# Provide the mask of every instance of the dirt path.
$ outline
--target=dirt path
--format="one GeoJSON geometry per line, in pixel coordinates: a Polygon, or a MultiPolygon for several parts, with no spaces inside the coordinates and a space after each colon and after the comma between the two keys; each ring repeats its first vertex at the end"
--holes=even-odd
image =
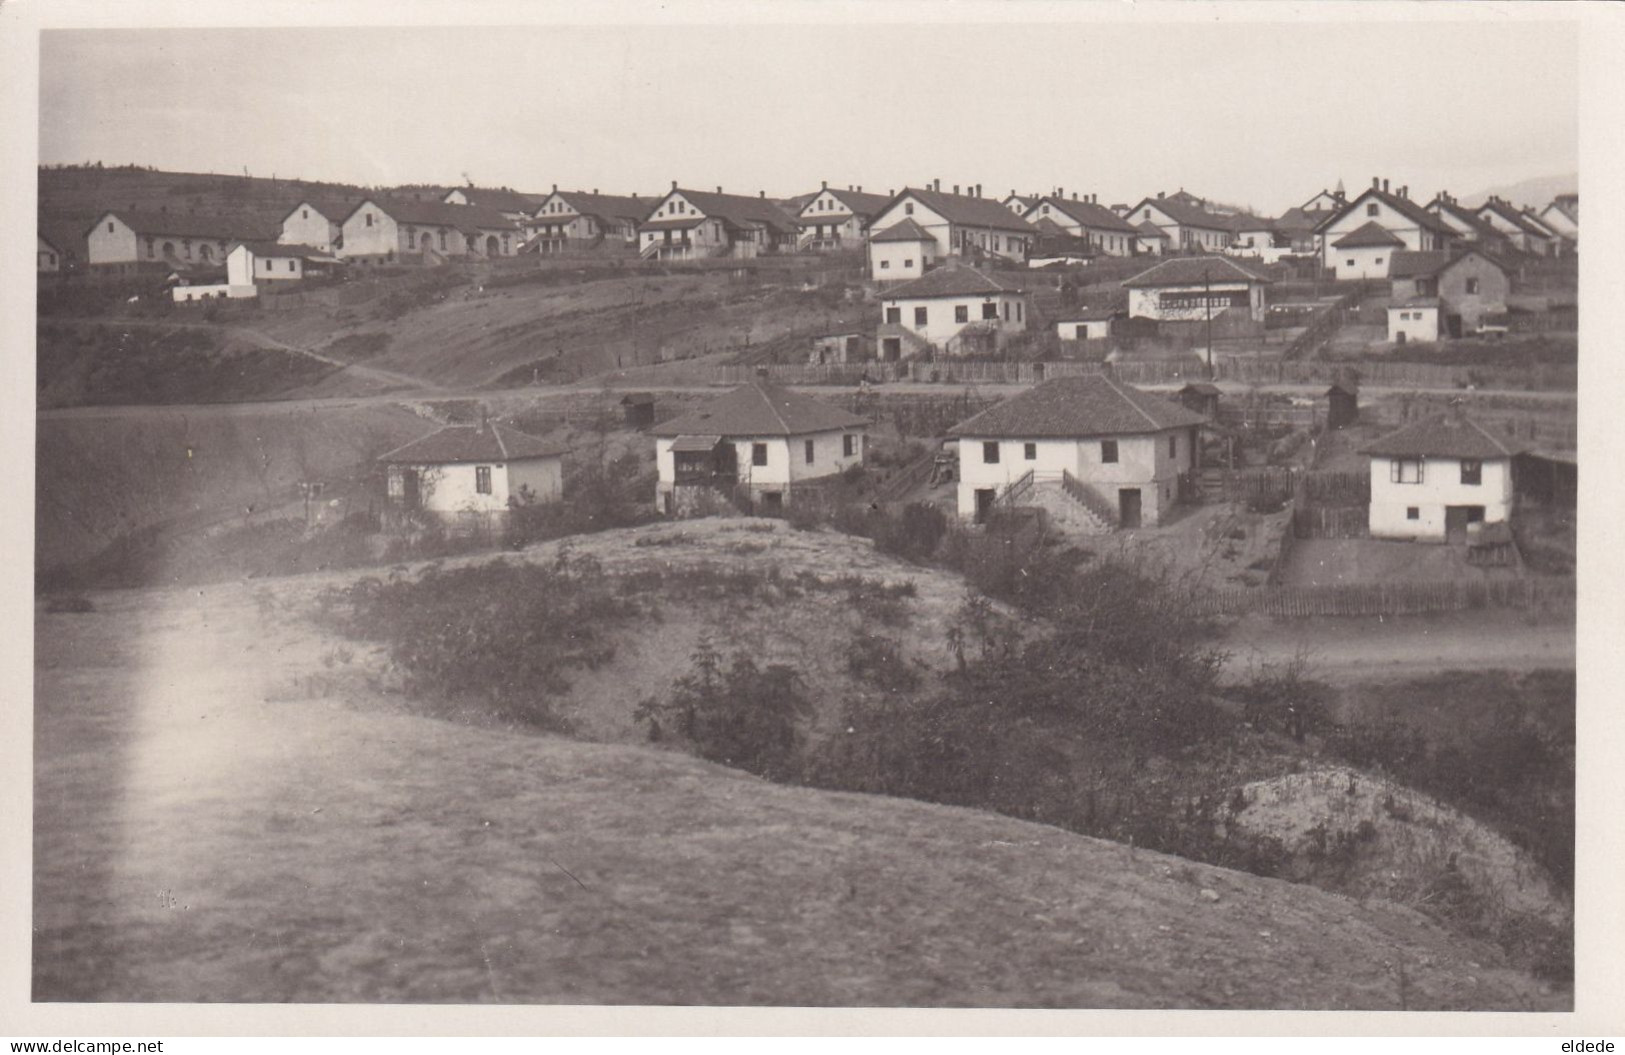
{"type": "Polygon", "coordinates": [[[1466,669],[1503,669],[1523,671],[1544,668],[1575,669],[1575,628],[1572,620],[1549,615],[1532,622],[1527,613],[1497,610],[1370,619],[1340,618],[1283,619],[1255,616],[1239,621],[1227,634],[1223,644],[1233,652],[1226,671],[1230,677],[1244,676],[1249,662],[1282,662],[1303,649],[1319,677],[1342,681],[1369,681],[1466,669]]]}

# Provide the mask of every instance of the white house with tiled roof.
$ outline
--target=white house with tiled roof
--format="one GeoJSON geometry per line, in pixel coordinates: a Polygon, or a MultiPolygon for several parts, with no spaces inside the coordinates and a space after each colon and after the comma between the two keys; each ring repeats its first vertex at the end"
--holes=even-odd
{"type": "Polygon", "coordinates": [[[358,203],[341,223],[341,257],[365,266],[406,262],[436,263],[449,259],[513,256],[518,249],[519,231],[502,213],[483,207],[431,201],[367,198],[358,203]]]}
{"type": "Polygon", "coordinates": [[[892,198],[873,220],[874,230],[883,230],[906,220],[913,220],[936,239],[936,258],[994,256],[1024,263],[1028,251],[1037,238],[1038,232],[1009,208],[992,199],[979,196],[980,187],[971,187],[969,194],[942,192],[938,180],[929,188],[905,188],[892,198]]]}
{"type": "Polygon", "coordinates": [[[1196,467],[1198,428],[1208,419],[1168,399],[1140,391],[1098,374],[1053,379],[1004,401],[950,428],[949,434],[959,439],[958,513],[980,521],[1003,498],[1021,502],[1030,490],[1062,505],[1072,501],[1103,529],[1159,523],[1178,502],[1178,476],[1196,467]]]}
{"type": "Polygon", "coordinates": [[[1497,197],[1492,197],[1474,210],[1474,215],[1507,237],[1516,248],[1535,255],[1548,256],[1555,255],[1557,241],[1554,233],[1505,200],[1497,197]]]}
{"type": "Polygon", "coordinates": [[[1522,447],[1454,411],[1406,426],[1369,444],[1363,451],[1370,459],[1370,490],[1369,533],[1374,538],[1467,542],[1484,525],[1508,521],[1514,497],[1512,461],[1522,447]]]}
{"type": "Polygon", "coordinates": [[[238,239],[270,236],[274,233],[255,221],[229,217],[209,217],[178,213],[117,210],[105,213],[86,231],[87,259],[91,266],[121,264],[163,264],[170,267],[192,265],[211,267],[221,265],[232,242],[238,239]]]}
{"type": "Polygon", "coordinates": [[[1391,261],[1395,253],[1406,249],[1406,244],[1401,237],[1374,221],[1368,221],[1333,241],[1331,247],[1337,253],[1332,264],[1337,280],[1381,279],[1388,277],[1391,261]]]}
{"type": "Polygon", "coordinates": [[[1175,252],[1218,252],[1230,244],[1232,233],[1228,217],[1217,214],[1196,203],[1194,197],[1180,192],[1180,196],[1159,196],[1142,200],[1129,211],[1126,220],[1135,225],[1150,223],[1168,237],[1167,251],[1175,252]]]}
{"type": "Polygon", "coordinates": [[[1347,264],[1349,257],[1337,243],[1368,225],[1374,225],[1394,236],[1400,243],[1392,248],[1426,251],[1446,248],[1453,235],[1450,227],[1424,207],[1409,199],[1407,186],[1390,193],[1387,181],[1374,178],[1372,187],[1366,189],[1340,209],[1324,218],[1316,227],[1319,254],[1324,267],[1338,269],[1340,278],[1344,272],[1365,271],[1378,265],[1366,263],[1364,258],[1384,255],[1373,252],[1354,255],[1354,265],[1347,264]]]}
{"type": "Polygon", "coordinates": [[[720,187],[713,193],[679,188],[674,180],[671,190],[659,201],[639,225],[639,253],[645,258],[669,260],[697,259],[711,257],[752,258],[761,255],[793,251],[800,230],[794,217],[766,198],[764,192],[755,197],[724,193],[720,187]]]}
{"type": "Polygon", "coordinates": [[[481,420],[479,425],[449,425],[381,456],[378,461],[385,467],[388,505],[398,513],[427,515],[449,524],[476,527],[501,525],[512,505],[555,502],[562,498],[564,446],[481,420]]]}
{"type": "Polygon", "coordinates": [[[1549,228],[1577,244],[1579,235],[1578,204],[1578,193],[1557,196],[1536,215],[1549,228]]]}
{"type": "Polygon", "coordinates": [[[1135,251],[1136,255],[1162,255],[1168,251],[1172,243],[1169,234],[1148,219],[1135,224],[1136,233],[1135,251]]]}
{"type": "Polygon", "coordinates": [[[1122,285],[1128,292],[1128,313],[1130,317],[1167,321],[1200,321],[1227,311],[1238,312],[1255,322],[1264,322],[1266,309],[1265,289],[1271,280],[1232,259],[1220,256],[1174,258],[1156,265],[1124,281],[1122,285]]]}
{"type": "Polygon", "coordinates": [[[1098,204],[1097,197],[1092,194],[1080,199],[1075,192],[1070,199],[1058,194],[1041,198],[1025,214],[1024,219],[1035,226],[1045,219],[1056,224],[1064,234],[1087,239],[1100,253],[1111,256],[1133,256],[1138,232],[1134,226],[1107,208],[1098,204]]]}
{"type": "Polygon", "coordinates": [[[1027,213],[1038,200],[1039,195],[1021,195],[1012,190],[1009,195],[1000,203],[1006,208],[1019,217],[1024,218],[1027,213]]]}
{"type": "Polygon", "coordinates": [[[881,295],[882,327],[881,332],[882,358],[894,358],[886,353],[886,327],[899,327],[950,355],[1001,349],[1011,335],[1026,330],[1031,311],[1027,292],[1005,284],[969,267],[942,267],[906,285],[888,288],[881,295]]]}
{"type": "Polygon", "coordinates": [[[357,201],[327,200],[308,198],[297,202],[281,220],[277,241],[292,245],[308,246],[323,252],[337,252],[342,242],[342,225],[344,220],[354,209],[357,201]]]}
{"type": "Polygon", "coordinates": [[[636,246],[638,238],[638,226],[656,204],[655,199],[645,197],[601,194],[595,189],[591,191],[559,191],[556,186],[522,223],[529,247],[540,253],[556,253],[575,247],[584,248],[607,243],[636,246]]]}
{"type": "Polygon", "coordinates": [[[655,437],[658,476],[656,508],[667,516],[706,511],[709,497],[717,492],[747,496],[752,506],[771,513],[789,504],[796,489],[864,464],[868,419],[787,389],[761,381],[740,387],[692,412],[654,426],[648,432],[655,437]]]}
{"type": "Polygon", "coordinates": [[[860,188],[830,188],[825,181],[820,191],[809,199],[798,212],[797,219],[800,229],[797,244],[798,251],[824,251],[859,248],[863,245],[873,218],[890,200],[888,195],[864,193],[860,188]]]}
{"type": "Polygon", "coordinates": [[[937,257],[937,242],[934,236],[910,218],[886,228],[872,231],[868,239],[869,275],[878,283],[911,281],[920,277],[935,264],[937,257]]]}
{"type": "Polygon", "coordinates": [[[476,206],[500,213],[512,224],[519,224],[532,213],[540,201],[540,197],[503,188],[479,188],[470,186],[450,189],[441,199],[446,204],[476,206]]]}

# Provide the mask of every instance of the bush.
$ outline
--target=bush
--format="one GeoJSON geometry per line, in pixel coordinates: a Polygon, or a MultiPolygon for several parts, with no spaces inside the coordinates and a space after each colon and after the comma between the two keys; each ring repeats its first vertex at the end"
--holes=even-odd
{"type": "Polygon", "coordinates": [[[867,531],[879,551],[915,562],[926,562],[935,555],[949,529],[948,517],[937,506],[923,503],[911,503],[897,516],[875,515],[867,525],[867,531]]]}

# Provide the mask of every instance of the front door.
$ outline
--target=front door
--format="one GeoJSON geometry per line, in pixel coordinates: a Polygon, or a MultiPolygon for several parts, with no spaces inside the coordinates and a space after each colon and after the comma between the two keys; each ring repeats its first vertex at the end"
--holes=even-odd
{"type": "Polygon", "coordinates": [[[974,490],[975,504],[975,522],[980,523],[985,522],[994,504],[996,497],[996,490],[988,488],[974,490]]]}
{"type": "Polygon", "coordinates": [[[1122,528],[1133,529],[1141,526],[1141,491],[1137,488],[1124,488],[1119,490],[1119,523],[1122,528]]]}
{"type": "Polygon", "coordinates": [[[762,500],[763,512],[767,515],[775,516],[781,514],[783,509],[783,496],[781,492],[771,491],[762,493],[762,500]]]}
{"type": "Polygon", "coordinates": [[[1482,522],[1484,517],[1484,506],[1447,506],[1445,510],[1446,518],[1446,540],[1451,543],[1466,542],[1469,524],[1482,522]]]}
{"type": "Polygon", "coordinates": [[[403,502],[408,509],[418,509],[421,501],[420,478],[418,470],[409,468],[402,470],[403,502]]]}
{"type": "Polygon", "coordinates": [[[882,339],[882,360],[888,362],[895,362],[901,359],[901,349],[900,338],[890,337],[882,339]]]}

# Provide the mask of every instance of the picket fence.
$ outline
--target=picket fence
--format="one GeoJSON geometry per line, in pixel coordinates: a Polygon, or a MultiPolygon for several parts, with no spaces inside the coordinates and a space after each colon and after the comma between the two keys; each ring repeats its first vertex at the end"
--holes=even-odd
{"type": "Polygon", "coordinates": [[[1572,606],[1575,598],[1575,579],[1508,578],[1495,580],[1352,584],[1293,587],[1280,586],[1215,588],[1195,597],[1196,610],[1205,615],[1235,615],[1258,614],[1282,617],[1331,616],[1389,616],[1483,609],[1545,609],[1572,606]]]}

